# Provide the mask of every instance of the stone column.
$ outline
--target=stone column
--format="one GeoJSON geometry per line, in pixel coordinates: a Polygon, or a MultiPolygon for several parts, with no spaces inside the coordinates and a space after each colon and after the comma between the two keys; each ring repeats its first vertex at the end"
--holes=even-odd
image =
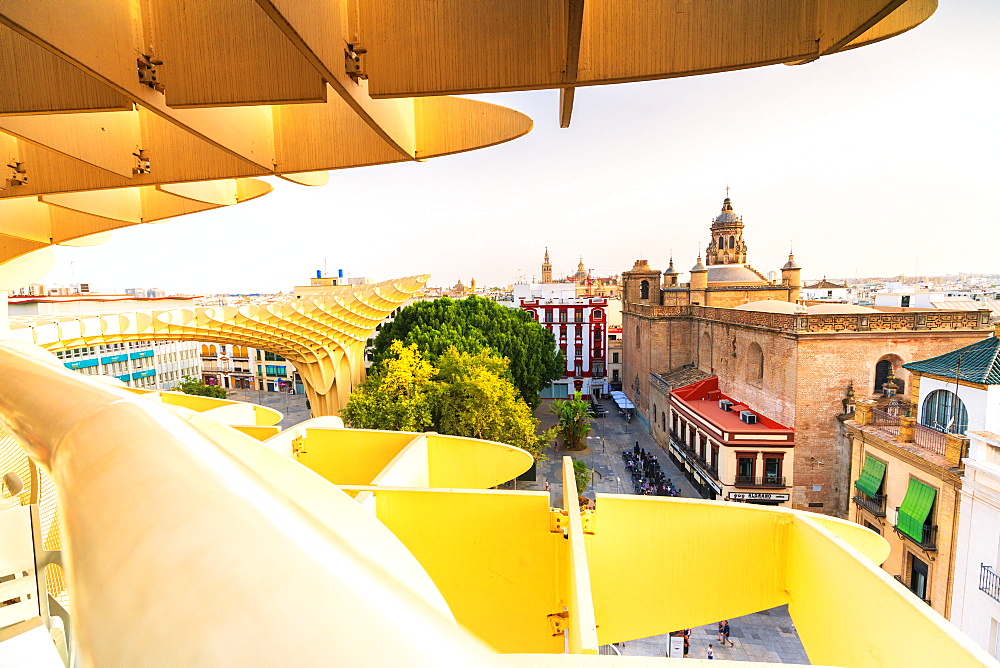
{"type": "Polygon", "coordinates": [[[872,411],[877,402],[870,400],[857,400],[855,403],[855,414],[854,421],[860,426],[864,426],[872,424],[873,420],[873,415],[872,411]]]}
{"type": "Polygon", "coordinates": [[[898,439],[901,442],[914,442],[914,437],[916,418],[903,416],[900,420],[898,439]]]}
{"type": "Polygon", "coordinates": [[[954,465],[961,465],[961,461],[963,457],[967,456],[968,450],[969,438],[960,434],[945,434],[946,446],[945,458],[954,465]]]}

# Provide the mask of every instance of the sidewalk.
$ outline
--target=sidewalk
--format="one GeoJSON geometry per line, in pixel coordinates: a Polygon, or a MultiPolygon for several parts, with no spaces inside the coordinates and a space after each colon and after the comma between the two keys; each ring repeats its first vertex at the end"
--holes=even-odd
{"type": "MultiPolygon", "coordinates": [[[[586,450],[568,452],[562,447],[549,447],[544,450],[547,460],[538,465],[536,482],[517,482],[517,490],[544,490],[546,478],[550,484],[551,504],[555,507],[562,507],[562,457],[569,454],[575,460],[583,460],[592,471],[592,483],[585,491],[583,495],[594,501],[596,492],[634,494],[631,476],[626,473],[621,455],[622,451],[633,449],[636,443],[648,452],[656,456],[662,470],[679,491],[682,498],[701,498],[683,474],[672,462],[666,453],[638,423],[627,424],[619,415],[615,404],[606,398],[602,403],[609,413],[606,417],[593,419],[591,423],[592,431],[588,438],[586,450]]],[[[544,399],[534,414],[541,422],[540,428],[546,429],[555,424],[556,418],[549,410],[552,400],[544,399]]]]}

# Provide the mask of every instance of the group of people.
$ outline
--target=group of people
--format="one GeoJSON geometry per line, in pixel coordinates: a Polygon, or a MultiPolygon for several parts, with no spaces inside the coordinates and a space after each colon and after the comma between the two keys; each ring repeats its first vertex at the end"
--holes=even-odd
{"type": "Polygon", "coordinates": [[[679,496],[679,492],[670,479],[664,475],[656,456],[647,452],[637,442],[632,450],[623,450],[622,455],[626,471],[631,474],[635,493],[645,495],[668,496],[679,496]]]}
{"type": "MultiPolygon", "coordinates": [[[[731,628],[728,619],[718,622],[718,641],[723,647],[727,643],[731,646],[735,645],[730,639],[731,628]]],[[[691,636],[693,630],[689,628],[680,632],[683,636],[683,653],[684,657],[689,656],[691,636]]],[[[706,649],[706,657],[710,660],[714,659],[715,646],[711,642],[706,649]]],[[[676,636],[677,632],[670,635],[676,636]]]]}

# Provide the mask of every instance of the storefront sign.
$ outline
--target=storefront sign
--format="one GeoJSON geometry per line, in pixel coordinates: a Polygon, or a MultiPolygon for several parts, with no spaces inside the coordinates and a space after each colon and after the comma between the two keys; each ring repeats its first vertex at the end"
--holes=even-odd
{"type": "Polygon", "coordinates": [[[734,501],[774,501],[783,502],[789,500],[789,494],[765,493],[738,493],[734,492],[729,494],[729,500],[734,501]]]}

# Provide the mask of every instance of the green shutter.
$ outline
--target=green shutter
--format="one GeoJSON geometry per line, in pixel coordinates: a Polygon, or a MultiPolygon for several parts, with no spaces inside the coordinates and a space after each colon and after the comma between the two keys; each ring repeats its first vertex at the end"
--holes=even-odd
{"type": "Polygon", "coordinates": [[[923,542],[923,527],[928,517],[934,501],[936,493],[935,489],[911,477],[904,500],[898,511],[897,528],[902,532],[918,542],[923,542]]]}
{"type": "Polygon", "coordinates": [[[882,482],[886,469],[887,464],[866,454],[865,463],[858,479],[855,483],[855,487],[870,497],[875,497],[882,482]]]}

